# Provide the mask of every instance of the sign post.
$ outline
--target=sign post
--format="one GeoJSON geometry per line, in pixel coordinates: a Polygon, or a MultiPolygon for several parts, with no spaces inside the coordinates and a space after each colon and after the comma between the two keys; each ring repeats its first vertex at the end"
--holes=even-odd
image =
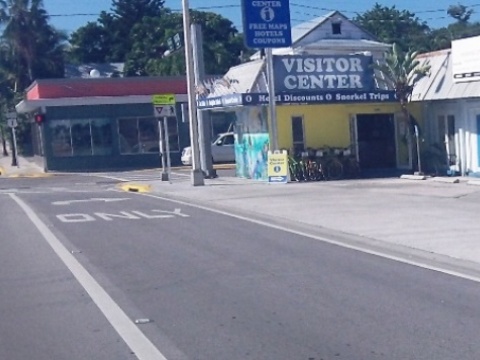
{"type": "Polygon", "coordinates": [[[276,111],[272,48],[284,48],[292,45],[289,0],[262,1],[250,0],[242,0],[243,20],[243,26],[246,46],[252,48],[266,48],[266,54],[268,85],[269,99],[269,108],[272,140],[269,148],[273,150],[278,150],[278,141],[276,111]]]}
{"type": "Polygon", "coordinates": [[[17,125],[17,116],[16,112],[11,112],[7,113],[7,122],[10,128],[11,128],[12,136],[12,166],[18,166],[17,153],[17,145],[15,128],[17,125]]]}
{"type": "Polygon", "coordinates": [[[160,95],[153,95],[152,100],[154,111],[154,115],[158,120],[159,144],[159,152],[161,159],[162,170],[161,179],[163,181],[171,181],[171,172],[170,149],[169,140],[168,121],[168,117],[172,117],[176,116],[175,106],[176,102],[174,94],[162,94],[160,95]],[[161,121],[163,117],[163,132],[161,121]]]}

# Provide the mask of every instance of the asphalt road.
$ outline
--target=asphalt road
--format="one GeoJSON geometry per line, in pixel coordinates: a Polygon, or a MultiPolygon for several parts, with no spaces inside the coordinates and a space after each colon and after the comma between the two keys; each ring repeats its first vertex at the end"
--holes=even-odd
{"type": "Polygon", "coordinates": [[[107,179],[71,175],[42,179],[6,179],[0,181],[0,271],[0,359],[127,359],[210,360],[243,359],[267,360],[396,359],[477,360],[480,356],[478,333],[480,329],[480,286],[476,283],[336,246],[224,215],[146,195],[113,191],[112,182],[107,179]]]}

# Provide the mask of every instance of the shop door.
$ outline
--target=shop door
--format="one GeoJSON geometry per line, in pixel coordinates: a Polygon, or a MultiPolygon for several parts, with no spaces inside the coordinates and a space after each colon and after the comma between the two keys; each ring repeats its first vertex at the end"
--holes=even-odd
{"type": "Polygon", "coordinates": [[[446,156],[446,160],[451,170],[455,171],[459,171],[459,158],[457,157],[456,150],[457,147],[455,134],[456,134],[455,116],[453,115],[443,116],[445,115],[439,115],[437,119],[438,119],[438,128],[439,142],[444,144],[444,149],[446,156]]]}
{"type": "Polygon", "coordinates": [[[396,155],[395,132],[394,114],[362,114],[357,116],[357,125],[358,143],[359,161],[362,169],[383,169],[396,168],[396,155]]]}
{"type": "Polygon", "coordinates": [[[477,115],[476,119],[477,125],[477,164],[480,169],[480,115],[477,115]]]}

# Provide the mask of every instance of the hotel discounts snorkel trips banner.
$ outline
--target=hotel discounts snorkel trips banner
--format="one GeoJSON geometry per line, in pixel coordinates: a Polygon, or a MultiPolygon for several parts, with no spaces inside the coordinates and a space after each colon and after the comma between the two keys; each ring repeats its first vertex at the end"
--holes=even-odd
{"type": "Polygon", "coordinates": [[[337,90],[362,91],[374,90],[374,75],[372,66],[372,57],[364,55],[286,55],[273,57],[275,80],[275,92],[316,92],[337,90]]]}

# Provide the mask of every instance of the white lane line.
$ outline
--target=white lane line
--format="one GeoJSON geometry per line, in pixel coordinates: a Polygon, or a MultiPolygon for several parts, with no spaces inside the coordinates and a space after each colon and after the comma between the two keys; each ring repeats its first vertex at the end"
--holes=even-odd
{"type": "Polygon", "coordinates": [[[434,271],[472,281],[476,282],[480,282],[480,277],[478,276],[466,274],[458,271],[446,269],[438,266],[431,265],[425,262],[413,260],[399,256],[391,255],[384,252],[369,249],[365,247],[349,244],[321,236],[288,228],[280,225],[273,224],[260,220],[236,214],[202,205],[189,203],[185,201],[167,198],[158,195],[145,193],[139,193],[136,195],[146,196],[187,206],[223,215],[282,231],[320,241],[345,248],[381,257],[387,259],[418,267],[425,269],[434,271]]]}
{"type": "Polygon", "coordinates": [[[14,194],[8,194],[22,209],[37,228],[50,246],[67,267],[90,296],[94,302],[113,327],[126,343],[139,360],[167,360],[160,352],[123,311],[119,306],[80,263],[63,245],[60,241],[27,204],[14,194]]]}

